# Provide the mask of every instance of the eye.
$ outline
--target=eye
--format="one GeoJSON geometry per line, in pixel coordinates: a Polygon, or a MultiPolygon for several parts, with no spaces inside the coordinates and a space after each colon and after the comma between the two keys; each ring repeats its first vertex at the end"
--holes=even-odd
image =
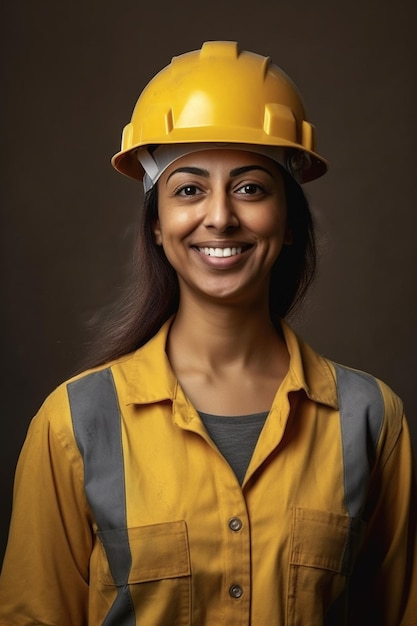
{"type": "Polygon", "coordinates": [[[247,183],[236,190],[236,193],[243,195],[252,195],[261,194],[265,192],[265,190],[259,184],[253,183],[247,183]]]}
{"type": "Polygon", "coordinates": [[[177,190],[175,194],[175,195],[182,196],[194,196],[202,192],[201,191],[196,185],[185,185],[177,190]]]}

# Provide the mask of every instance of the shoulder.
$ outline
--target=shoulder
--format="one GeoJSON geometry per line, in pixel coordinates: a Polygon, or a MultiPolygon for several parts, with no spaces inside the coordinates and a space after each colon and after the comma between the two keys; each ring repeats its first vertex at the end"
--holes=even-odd
{"type": "Polygon", "coordinates": [[[374,449],[382,446],[387,450],[391,450],[403,429],[405,421],[403,403],[399,396],[383,381],[370,373],[341,364],[327,358],[318,353],[287,326],[283,325],[283,329],[291,357],[295,362],[300,378],[303,376],[311,397],[326,402],[339,410],[342,426],[350,432],[361,429],[362,436],[372,440],[374,449]]]}
{"type": "Polygon", "coordinates": [[[396,422],[401,421],[403,413],[402,401],[387,384],[371,374],[364,371],[343,365],[327,358],[318,352],[287,325],[283,322],[282,327],[285,339],[290,355],[290,366],[300,384],[306,389],[309,396],[314,400],[338,408],[342,408],[354,414],[370,414],[375,419],[381,416],[384,421],[396,422]]]}
{"type": "Polygon", "coordinates": [[[166,340],[171,320],[168,320],[154,336],[145,344],[135,351],[121,356],[96,367],[84,371],[60,384],[46,399],[39,413],[57,427],[63,426],[67,427],[71,425],[71,405],[75,402],[84,409],[87,405],[93,408],[104,404],[107,397],[117,389],[117,396],[121,404],[126,405],[136,401],[149,401],[150,397],[172,395],[172,389],[175,383],[165,351],[166,340]]]}
{"type": "Polygon", "coordinates": [[[365,403],[371,407],[380,407],[387,415],[398,415],[402,416],[403,410],[403,404],[401,399],[397,395],[386,383],[369,373],[349,367],[327,360],[334,373],[337,384],[338,394],[340,401],[345,403],[349,398],[351,402],[365,403]]]}
{"type": "Polygon", "coordinates": [[[402,421],[404,409],[402,399],[383,381],[372,374],[337,362],[326,357],[319,353],[310,345],[301,338],[287,325],[283,325],[284,334],[291,357],[300,362],[297,367],[303,370],[303,375],[309,388],[315,388],[322,389],[327,386],[331,391],[335,390],[339,407],[347,407],[354,412],[357,410],[368,411],[375,415],[380,414],[384,421],[397,423],[402,421]]]}
{"type": "Polygon", "coordinates": [[[125,367],[128,367],[129,363],[132,358],[132,354],[128,354],[124,356],[94,368],[86,370],[62,382],[46,397],[34,419],[37,422],[47,422],[53,430],[57,431],[72,429],[71,408],[71,402],[72,398],[81,398],[84,402],[89,398],[93,399],[97,397],[98,386],[101,384],[101,388],[107,388],[112,384],[113,376],[113,372],[123,372],[125,367]]]}
{"type": "Polygon", "coordinates": [[[384,457],[390,454],[402,432],[405,420],[403,403],[401,399],[386,383],[369,373],[333,362],[328,360],[329,365],[334,373],[337,389],[340,415],[346,429],[354,430],[362,424],[362,428],[366,431],[367,437],[372,440],[374,449],[384,457]]]}
{"type": "Polygon", "coordinates": [[[375,405],[379,405],[387,416],[397,416],[402,417],[403,413],[403,403],[401,399],[385,382],[373,375],[367,372],[349,367],[326,359],[334,373],[337,384],[339,398],[344,401],[350,396],[355,398],[358,403],[366,403],[375,405]]]}

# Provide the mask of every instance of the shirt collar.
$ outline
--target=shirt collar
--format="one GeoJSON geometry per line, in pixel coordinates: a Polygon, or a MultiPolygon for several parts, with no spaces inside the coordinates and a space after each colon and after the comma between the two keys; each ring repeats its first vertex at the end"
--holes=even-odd
{"type": "Polygon", "coordinates": [[[172,316],[148,342],[134,353],[122,364],[126,385],[126,404],[145,404],[170,400],[174,399],[178,382],[170,364],[166,352],[166,345],[169,331],[173,318],[172,316]]]}
{"type": "Polygon", "coordinates": [[[281,325],[284,337],[290,357],[290,364],[289,371],[283,383],[287,388],[288,392],[303,389],[309,398],[316,402],[330,406],[335,409],[338,409],[338,403],[337,388],[333,370],[329,361],[316,352],[296,334],[292,328],[285,322],[281,320],[281,325]]]}
{"type": "MultiPolygon", "coordinates": [[[[125,404],[146,404],[164,401],[173,401],[176,395],[178,383],[174,373],[171,368],[165,349],[169,331],[173,318],[169,318],[154,337],[134,353],[128,356],[119,363],[120,373],[126,385],[125,404]]],[[[316,402],[338,408],[337,390],[333,371],[329,362],[298,337],[286,322],[281,321],[282,330],[290,356],[290,365],[288,373],[283,382],[286,392],[304,390],[308,397],[316,402]]]]}

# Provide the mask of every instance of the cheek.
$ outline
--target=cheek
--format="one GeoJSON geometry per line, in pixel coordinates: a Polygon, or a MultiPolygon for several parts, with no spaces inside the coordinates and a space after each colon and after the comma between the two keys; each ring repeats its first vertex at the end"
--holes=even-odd
{"type": "Polygon", "coordinates": [[[287,210],[284,190],[278,189],[267,201],[258,205],[254,205],[252,210],[247,214],[247,218],[251,221],[253,229],[261,236],[268,238],[277,238],[280,240],[284,240],[287,227],[287,210]]]}
{"type": "Polygon", "coordinates": [[[157,229],[154,230],[156,236],[158,235],[160,243],[168,243],[168,241],[179,240],[183,239],[195,229],[199,222],[196,212],[189,207],[184,208],[180,207],[170,208],[170,209],[161,211],[157,229]]]}
{"type": "Polygon", "coordinates": [[[268,212],[255,214],[252,218],[250,227],[262,237],[266,239],[270,238],[277,239],[280,241],[284,241],[288,230],[286,216],[285,212],[275,210],[268,212]]]}

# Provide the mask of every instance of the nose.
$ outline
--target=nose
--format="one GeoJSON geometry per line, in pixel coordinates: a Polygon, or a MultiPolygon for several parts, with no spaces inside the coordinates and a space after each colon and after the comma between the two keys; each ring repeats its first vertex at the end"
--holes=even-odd
{"type": "Polygon", "coordinates": [[[225,190],[217,190],[219,191],[212,192],[206,201],[204,223],[207,228],[215,229],[219,232],[224,232],[235,229],[239,226],[239,220],[233,205],[233,201],[225,190]]]}

